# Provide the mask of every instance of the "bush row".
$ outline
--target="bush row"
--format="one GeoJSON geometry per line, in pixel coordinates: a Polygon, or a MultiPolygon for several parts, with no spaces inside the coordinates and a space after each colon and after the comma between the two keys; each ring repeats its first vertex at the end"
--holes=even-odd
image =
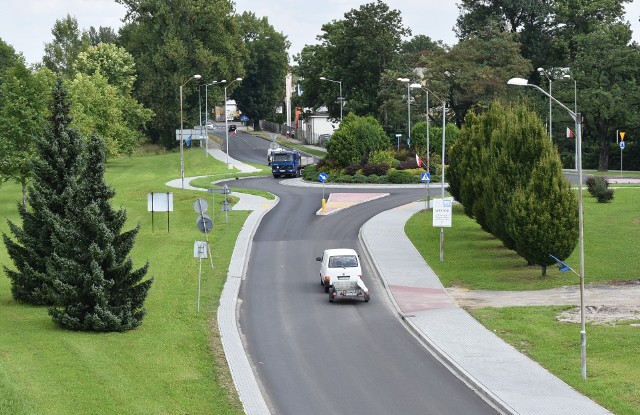
{"type": "Polygon", "coordinates": [[[328,176],[328,182],[341,183],[354,183],[385,184],[389,183],[396,184],[415,184],[420,183],[421,174],[424,170],[415,168],[405,170],[390,168],[387,165],[384,169],[382,164],[367,164],[356,170],[348,168],[341,170],[335,170],[319,167],[316,165],[305,167],[303,174],[303,180],[317,182],[319,173],[322,171],[326,172],[328,176]]]}

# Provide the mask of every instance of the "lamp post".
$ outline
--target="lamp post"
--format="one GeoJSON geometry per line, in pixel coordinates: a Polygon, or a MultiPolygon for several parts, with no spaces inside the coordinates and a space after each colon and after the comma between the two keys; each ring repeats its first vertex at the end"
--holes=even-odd
{"type": "MultiPolygon", "coordinates": [[[[445,190],[445,156],[446,144],[445,146],[446,138],[446,101],[437,97],[442,103],[442,149],[441,184],[441,197],[444,202],[445,190]]],[[[428,95],[430,91],[428,88],[422,87],[422,84],[410,84],[410,88],[422,88],[427,94],[426,114],[427,132],[427,172],[430,168],[429,139],[429,121],[428,116],[429,108],[428,95]]],[[[440,227],[440,260],[444,261],[444,227],[440,227]]],[[[427,199],[429,196],[427,193],[427,199]]]]}
{"type": "MultiPolygon", "coordinates": [[[[430,133],[429,126],[430,128],[429,115],[429,95],[430,91],[439,101],[443,102],[443,112],[444,110],[444,101],[434,94],[427,88],[418,83],[415,83],[410,85],[411,88],[419,88],[426,92],[426,111],[425,115],[426,125],[426,129],[427,161],[427,171],[430,172],[430,133]]],[[[429,194],[427,191],[427,203],[429,206],[429,194]]],[[[444,129],[443,131],[443,142],[444,140],[444,129]]],[[[427,182],[427,186],[429,186],[429,182],[427,182]]]]}
{"type": "Polygon", "coordinates": [[[228,169],[233,167],[229,164],[229,146],[228,142],[229,136],[228,131],[228,127],[227,104],[227,88],[235,82],[238,81],[242,81],[242,78],[236,78],[227,85],[225,85],[224,90],[224,105],[225,109],[224,113],[225,121],[225,127],[226,149],[226,159],[228,169]]]}
{"type": "MultiPolygon", "coordinates": [[[[541,67],[537,69],[539,73],[543,75],[547,78],[549,85],[549,92],[545,95],[551,96],[552,94],[552,80],[548,72],[544,70],[545,69],[541,67]]],[[[549,137],[552,142],[552,100],[550,97],[549,102],[549,137]]]]}
{"type": "Polygon", "coordinates": [[[577,149],[577,157],[576,161],[578,172],[578,178],[579,182],[578,187],[578,209],[579,231],[579,257],[580,267],[579,271],[580,283],[580,300],[581,330],[580,334],[581,340],[581,374],[583,379],[587,378],[586,365],[586,338],[585,315],[584,292],[584,234],[583,205],[582,201],[583,197],[582,165],[581,148],[582,141],[581,126],[581,114],[571,110],[537,85],[529,84],[527,80],[522,78],[512,78],[507,82],[509,85],[526,86],[537,89],[568,112],[575,122],[577,149]]]}
{"type": "MultiPolygon", "coordinates": [[[[573,77],[571,75],[565,74],[562,79],[573,80],[574,84],[574,112],[578,114],[577,107],[577,80],[573,77]]],[[[575,162],[575,167],[577,171],[578,144],[578,141],[576,137],[575,144],[575,154],[574,158],[575,162]]]]}
{"type": "Polygon", "coordinates": [[[226,80],[221,80],[223,81],[213,81],[212,83],[206,84],[206,83],[199,86],[205,85],[205,152],[207,159],[208,157],[208,133],[207,129],[208,121],[208,86],[210,86],[226,82],[226,80]]]}
{"type": "Polygon", "coordinates": [[[180,153],[181,175],[181,188],[184,189],[184,166],[183,143],[183,87],[192,79],[200,79],[202,75],[196,74],[191,77],[181,84],[179,89],[180,95],[180,153]]]}
{"type": "Polygon", "coordinates": [[[340,122],[342,122],[343,116],[343,102],[344,98],[342,96],[342,81],[328,79],[325,77],[321,77],[318,79],[325,81],[333,82],[339,84],[339,91],[340,97],[339,95],[338,99],[340,106],[340,122]]]}
{"type": "Polygon", "coordinates": [[[410,108],[410,79],[408,78],[397,78],[398,81],[402,82],[407,84],[407,106],[408,122],[407,126],[408,130],[408,144],[410,147],[411,137],[411,129],[410,108]]]}

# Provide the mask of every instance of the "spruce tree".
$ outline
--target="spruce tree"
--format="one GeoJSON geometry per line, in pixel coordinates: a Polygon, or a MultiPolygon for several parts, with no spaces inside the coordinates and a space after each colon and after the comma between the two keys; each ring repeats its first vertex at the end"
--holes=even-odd
{"type": "Polygon", "coordinates": [[[51,241],[56,230],[60,228],[59,223],[67,217],[69,206],[74,202],[78,181],[78,176],[82,169],[82,141],[78,132],[70,127],[70,103],[62,79],[58,79],[54,88],[51,115],[44,130],[44,137],[36,137],[36,156],[33,161],[33,176],[31,184],[27,190],[27,208],[18,202],[18,211],[22,221],[22,226],[9,221],[9,228],[15,239],[3,234],[3,240],[16,270],[3,267],[12,284],[11,290],[14,298],[19,301],[39,305],[50,305],[55,303],[55,293],[52,289],[52,278],[46,267],[54,250],[51,241]]]}
{"type": "Polygon", "coordinates": [[[148,264],[134,271],[130,255],[139,227],[122,233],[126,218],[125,209],[114,210],[109,202],[116,192],[104,182],[105,142],[95,133],[89,141],[86,168],[81,176],[81,184],[72,213],[61,225],[55,234],[57,238],[53,242],[57,247],[50,263],[49,270],[55,277],[53,284],[57,294],[57,305],[48,310],[55,322],[63,327],[75,330],[98,331],[127,331],[140,325],[145,314],[143,306],[153,279],[143,281],[148,269],[148,264]]]}

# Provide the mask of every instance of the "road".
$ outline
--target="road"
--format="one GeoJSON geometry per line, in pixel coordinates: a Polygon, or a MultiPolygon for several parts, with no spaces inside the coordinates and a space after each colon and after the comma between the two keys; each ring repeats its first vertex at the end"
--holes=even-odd
{"type": "MultiPolygon", "coordinates": [[[[493,414],[498,413],[443,366],[411,335],[397,318],[378,279],[374,277],[368,263],[364,261],[364,279],[371,292],[372,302],[348,301],[330,303],[319,282],[319,264],[315,259],[326,248],[349,247],[363,253],[358,241],[358,232],[363,223],[379,212],[422,198],[424,189],[383,189],[391,195],[327,216],[316,216],[322,196],[322,188],[299,188],[281,185],[273,178],[233,181],[233,187],[259,188],[272,192],[280,198],[279,204],[265,216],[255,235],[246,278],[241,287],[239,321],[249,356],[273,414],[464,414],[493,414]]],[[[229,146],[234,158],[243,160],[244,154],[252,154],[261,145],[248,135],[229,146]],[[242,149],[242,142],[247,143],[248,148],[242,149]]]]}
{"type": "MultiPolygon", "coordinates": [[[[267,160],[267,151],[270,145],[269,141],[257,137],[251,134],[248,134],[239,129],[234,134],[229,132],[229,156],[237,160],[251,163],[266,164],[267,160]]],[[[226,152],[225,147],[226,143],[225,128],[224,123],[216,123],[212,132],[222,139],[222,144],[221,149],[226,152]]]]}

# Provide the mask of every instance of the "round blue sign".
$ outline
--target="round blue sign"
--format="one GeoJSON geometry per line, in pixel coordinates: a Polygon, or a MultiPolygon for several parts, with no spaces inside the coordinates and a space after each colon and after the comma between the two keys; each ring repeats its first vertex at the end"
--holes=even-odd
{"type": "Polygon", "coordinates": [[[326,173],[325,172],[321,172],[318,176],[318,180],[324,183],[326,181],[328,177],[326,173]]]}
{"type": "Polygon", "coordinates": [[[625,142],[624,141],[620,141],[619,144],[620,149],[623,150],[624,150],[625,146],[625,142]]]}

